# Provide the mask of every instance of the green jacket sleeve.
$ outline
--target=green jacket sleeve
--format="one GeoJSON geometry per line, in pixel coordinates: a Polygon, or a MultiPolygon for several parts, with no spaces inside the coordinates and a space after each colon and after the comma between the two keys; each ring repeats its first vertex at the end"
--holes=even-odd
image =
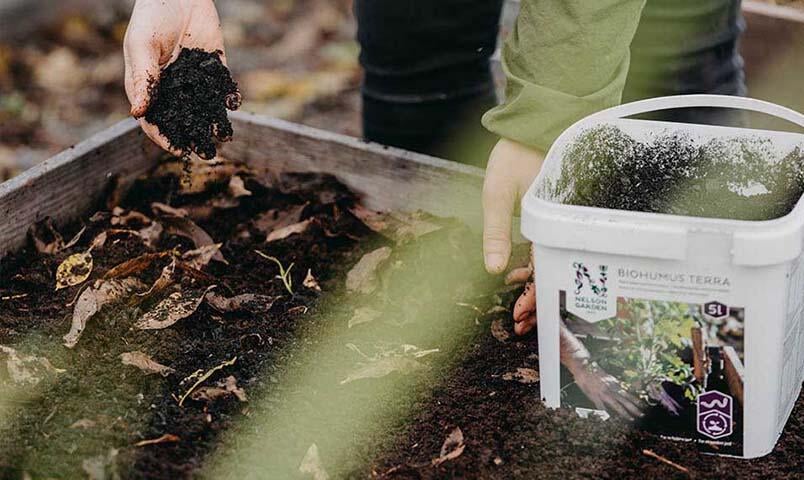
{"type": "Polygon", "coordinates": [[[645,0],[523,0],[515,28],[505,43],[502,57],[503,69],[507,77],[506,102],[484,114],[483,123],[486,128],[503,137],[546,151],[563,130],[584,116],[620,103],[630,63],[630,45],[637,28],[645,0]]]}

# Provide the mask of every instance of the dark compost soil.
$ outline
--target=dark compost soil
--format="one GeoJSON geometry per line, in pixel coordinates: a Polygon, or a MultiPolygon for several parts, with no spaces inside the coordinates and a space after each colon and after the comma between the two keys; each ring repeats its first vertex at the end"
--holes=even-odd
{"type": "Polygon", "coordinates": [[[637,140],[615,126],[603,126],[586,131],[567,152],[560,176],[552,193],[567,204],[633,211],[740,220],[761,221],[782,217],[793,209],[804,192],[804,146],[797,147],[779,159],[768,141],[757,138],[740,138],[716,140],[700,144],[684,134],[666,132],[646,141],[637,140]],[[758,186],[762,188],[750,193],[741,192],[758,186]]]}
{"type": "MultiPolygon", "coordinates": [[[[457,222],[420,216],[405,216],[406,235],[372,232],[382,228],[353,213],[357,198],[332,178],[300,173],[273,179],[223,164],[210,167],[200,182],[196,170],[172,161],[136,184],[121,203],[123,211],[104,205],[98,214],[83,217],[86,229],[77,244],[50,256],[30,246],[1,260],[0,272],[0,343],[27,355],[43,356],[64,373],[42,375],[38,385],[15,386],[0,362],[0,478],[84,478],[88,475],[130,478],[313,478],[298,469],[314,444],[321,462],[311,462],[336,478],[686,478],[683,473],[642,453],[647,448],[689,469],[695,478],[795,478],[800,475],[804,432],[801,399],[776,450],[766,458],[750,461],[703,456],[685,446],[632,430],[620,421],[581,420],[569,411],[549,411],[539,403],[538,386],[505,379],[519,368],[538,369],[537,337],[514,338],[508,309],[521,291],[486,276],[479,261],[480,239],[457,222]],[[227,263],[213,261],[200,271],[182,269],[173,288],[186,294],[213,285],[218,296],[256,294],[271,297],[270,304],[255,302],[238,311],[222,311],[203,301],[193,314],[160,331],[131,328],[150,304],[108,308],[91,320],[75,348],[67,350],[61,339],[69,328],[72,303],[82,286],[53,291],[56,268],[68,255],[85,251],[100,232],[107,231],[107,243],[92,250],[94,269],[88,285],[122,262],[149,252],[187,251],[195,247],[187,238],[167,232],[150,248],[140,238],[114,230],[145,228],[149,219],[123,219],[134,210],[169,224],[155,201],[184,209],[217,242],[227,263]],[[382,247],[392,250],[368,292],[346,290],[343,279],[361,257],[382,247]],[[180,406],[179,399],[203,373],[221,367],[198,387],[212,387],[231,377],[248,396],[247,403],[230,394],[217,399],[191,396],[180,406]],[[120,353],[140,351],[176,371],[164,378],[121,364],[120,353]],[[266,244],[266,235],[284,215],[299,221],[312,220],[305,231],[266,244]],[[458,426],[464,434],[465,448],[460,455],[434,466],[446,437],[458,426]],[[293,279],[292,295],[278,277],[280,268],[254,250],[277,258],[293,279]],[[234,196],[230,176],[239,176],[252,195],[234,196]],[[309,271],[317,280],[322,292],[305,279],[309,271]],[[161,443],[137,446],[137,441],[161,439],[161,443]],[[359,322],[357,311],[376,313],[359,322]]],[[[134,275],[150,286],[171,259],[168,255],[134,275]]],[[[63,229],[69,238],[83,226],[77,222],[63,229]]]]}
{"type": "Polygon", "coordinates": [[[233,129],[227,115],[227,109],[236,110],[240,105],[240,96],[237,84],[233,79],[228,69],[221,61],[221,52],[207,52],[200,49],[190,49],[184,48],[175,61],[164,69],[158,82],[152,89],[152,99],[144,119],[158,127],[160,132],[168,139],[172,147],[184,153],[194,152],[204,159],[213,159],[217,152],[214,141],[230,141],[233,135],[233,129]]]}

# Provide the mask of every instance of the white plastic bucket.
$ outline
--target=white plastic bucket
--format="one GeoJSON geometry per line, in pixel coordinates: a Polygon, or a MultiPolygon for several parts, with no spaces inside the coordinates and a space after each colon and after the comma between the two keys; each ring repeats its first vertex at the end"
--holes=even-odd
{"type": "MultiPolygon", "coordinates": [[[[772,450],[798,397],[804,375],[804,202],[800,201],[787,216],[767,221],[736,221],[565,205],[547,193],[560,175],[565,152],[583,133],[598,125],[613,125],[629,135],[646,139],[672,130],[703,141],[727,138],[764,138],[782,153],[804,143],[804,134],[626,119],[630,116],[675,108],[712,107],[747,110],[771,115],[804,127],[804,116],[789,109],[758,100],[728,96],[692,95],[652,99],[619,106],[587,117],[567,130],[552,146],[541,172],[522,201],[522,234],[533,243],[537,304],[542,400],[550,407],[569,406],[584,414],[593,408],[560,365],[559,331],[562,320],[588,346],[594,343],[611,358],[625,357],[624,337],[600,332],[627,320],[652,336],[680,324],[680,344],[660,352],[671,354],[693,369],[695,382],[681,388],[687,398],[680,413],[666,420],[650,406],[639,426],[668,438],[683,441],[704,452],[750,458],[765,455],[772,450]],[[688,337],[684,325],[693,321],[688,337]],[[703,331],[703,348],[701,338],[692,338],[703,331]]],[[[650,368],[653,358],[646,354],[640,368],[650,368]]],[[[597,366],[608,360],[592,353],[597,366]]],[[[661,382],[662,388],[674,388],[672,384],[661,382]]],[[[656,399],[647,394],[645,404],[656,399]]]]}

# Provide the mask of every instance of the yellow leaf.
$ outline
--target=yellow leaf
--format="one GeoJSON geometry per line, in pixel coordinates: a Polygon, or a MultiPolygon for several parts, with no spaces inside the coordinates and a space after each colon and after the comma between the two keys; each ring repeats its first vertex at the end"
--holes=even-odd
{"type": "Polygon", "coordinates": [[[93,269],[93,258],[90,252],[84,252],[71,255],[60,264],[56,273],[56,290],[58,290],[80,284],[87,280],[93,269]]]}

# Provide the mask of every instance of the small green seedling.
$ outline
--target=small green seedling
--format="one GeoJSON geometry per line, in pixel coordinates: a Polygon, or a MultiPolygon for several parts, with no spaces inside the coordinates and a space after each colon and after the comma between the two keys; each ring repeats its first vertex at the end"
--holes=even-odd
{"type": "Polygon", "coordinates": [[[295,295],[292,289],[293,283],[291,275],[290,277],[290,272],[294,265],[292,262],[286,270],[280,260],[272,256],[267,255],[259,250],[255,250],[255,253],[266,259],[273,261],[278,267],[280,271],[279,275],[277,276],[283,283],[288,292],[292,295],[295,295]]]}

